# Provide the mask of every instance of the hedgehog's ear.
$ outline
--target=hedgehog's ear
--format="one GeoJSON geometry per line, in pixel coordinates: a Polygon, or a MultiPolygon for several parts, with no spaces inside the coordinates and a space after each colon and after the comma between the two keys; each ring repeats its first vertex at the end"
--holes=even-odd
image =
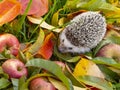
{"type": "Polygon", "coordinates": [[[99,11],[98,13],[102,15],[104,15],[103,11],[99,11]]]}

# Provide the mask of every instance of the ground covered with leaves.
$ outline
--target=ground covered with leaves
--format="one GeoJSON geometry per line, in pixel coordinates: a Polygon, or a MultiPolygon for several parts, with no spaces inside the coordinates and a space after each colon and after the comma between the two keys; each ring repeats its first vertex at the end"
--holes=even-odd
{"type": "MultiPolygon", "coordinates": [[[[24,4],[22,0],[0,0],[0,58],[0,90],[39,90],[37,89],[31,89],[37,85],[31,84],[32,81],[37,78],[41,78],[48,82],[48,83],[54,87],[54,89],[47,88],[50,90],[120,90],[120,1],[118,0],[28,0],[28,4],[24,4]],[[102,41],[94,48],[90,51],[85,53],[77,54],[79,53],[62,53],[58,50],[59,40],[59,36],[62,31],[69,23],[69,21],[79,14],[83,13],[89,11],[96,11],[101,13],[105,17],[107,25],[106,29],[107,29],[106,33],[102,41]],[[10,59],[16,59],[21,61],[25,66],[24,66],[27,70],[27,75],[23,75],[18,78],[12,77],[7,73],[3,70],[3,63],[10,59]],[[13,39],[8,39],[6,34],[11,34],[15,36],[18,40],[20,44],[17,49],[18,49],[18,53],[14,55],[10,50],[11,44],[11,40],[13,39]],[[7,39],[3,42],[1,41],[3,40],[2,36],[7,39]],[[101,49],[102,51],[98,53],[101,49]],[[22,12],[21,10],[22,7],[22,12]]],[[[40,90],[48,90],[40,85],[37,86],[45,89],[38,89],[40,90]]],[[[13,41],[12,43],[14,43],[14,39],[13,41]]],[[[11,73],[15,73],[11,71],[11,73]]],[[[11,66],[8,67],[11,68],[11,66]]]]}

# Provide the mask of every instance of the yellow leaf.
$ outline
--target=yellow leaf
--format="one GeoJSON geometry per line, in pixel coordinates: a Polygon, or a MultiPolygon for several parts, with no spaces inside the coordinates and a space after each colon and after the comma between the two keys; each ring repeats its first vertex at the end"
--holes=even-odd
{"type": "Polygon", "coordinates": [[[53,26],[58,26],[59,20],[59,12],[63,10],[64,9],[59,9],[58,11],[53,14],[51,23],[52,23],[53,26]]]}
{"type": "Polygon", "coordinates": [[[66,86],[61,82],[55,79],[48,77],[50,78],[48,78],[50,82],[54,85],[57,90],[67,90],[66,86]]]}
{"type": "Polygon", "coordinates": [[[38,18],[35,18],[31,16],[27,16],[28,20],[33,23],[36,24],[37,24],[41,27],[47,29],[58,33],[62,31],[64,29],[60,28],[57,28],[45,22],[42,17],[38,18]]]}
{"type": "Polygon", "coordinates": [[[77,77],[77,76],[84,75],[96,76],[97,77],[104,78],[104,77],[103,73],[102,73],[97,65],[93,62],[87,59],[83,58],[81,58],[81,59],[77,64],[75,67],[73,74],[73,75],[77,77]]]}
{"type": "Polygon", "coordinates": [[[119,4],[119,0],[109,0],[109,2],[113,5],[117,6],[119,4]]]}
{"type": "Polygon", "coordinates": [[[29,48],[28,52],[32,53],[30,54],[35,54],[42,45],[45,37],[44,31],[41,29],[39,33],[39,35],[35,43],[29,48]]]}
{"type": "MultiPolygon", "coordinates": [[[[64,84],[58,80],[48,77],[49,81],[54,85],[57,90],[67,90],[66,86],[64,84]]],[[[83,88],[76,86],[73,85],[74,90],[88,90],[85,88],[83,88]]]]}
{"type": "Polygon", "coordinates": [[[116,9],[114,11],[105,13],[106,18],[119,18],[120,16],[120,8],[116,7],[116,9]]]}
{"type": "Polygon", "coordinates": [[[30,52],[26,52],[25,55],[27,61],[33,58],[33,56],[30,52]]]}
{"type": "Polygon", "coordinates": [[[59,11],[57,11],[57,12],[53,14],[52,21],[53,22],[51,22],[53,26],[57,26],[58,24],[59,19],[58,21],[59,15],[59,11]]]}
{"type": "Polygon", "coordinates": [[[75,86],[73,86],[74,90],[89,90],[87,88],[83,88],[75,86]]]}
{"type": "Polygon", "coordinates": [[[63,17],[59,19],[58,25],[61,26],[65,24],[63,23],[65,23],[67,18],[63,17]]]}

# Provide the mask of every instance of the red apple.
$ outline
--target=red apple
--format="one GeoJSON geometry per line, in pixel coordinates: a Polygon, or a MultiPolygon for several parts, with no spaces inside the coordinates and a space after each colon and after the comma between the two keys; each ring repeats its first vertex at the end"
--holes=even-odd
{"type": "Polygon", "coordinates": [[[112,58],[119,62],[120,62],[120,45],[111,43],[112,44],[108,44],[104,46],[97,52],[96,56],[103,57],[112,58]]]}
{"type": "Polygon", "coordinates": [[[8,74],[10,78],[19,78],[24,75],[27,76],[28,72],[26,67],[25,67],[24,63],[17,59],[10,59],[6,60],[2,65],[2,68],[4,72],[8,74]]]}
{"type": "Polygon", "coordinates": [[[5,48],[9,49],[11,53],[12,54],[16,56],[18,53],[18,49],[19,51],[20,44],[18,40],[15,36],[11,34],[6,33],[4,34],[0,34],[0,54],[3,50],[4,51],[5,48]]]}
{"type": "Polygon", "coordinates": [[[37,78],[33,79],[30,83],[30,90],[56,90],[54,86],[49,82],[45,79],[43,78],[37,78]]]}

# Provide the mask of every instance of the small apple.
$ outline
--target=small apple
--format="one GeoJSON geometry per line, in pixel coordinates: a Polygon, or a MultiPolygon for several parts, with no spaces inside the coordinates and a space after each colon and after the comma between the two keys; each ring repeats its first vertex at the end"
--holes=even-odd
{"type": "Polygon", "coordinates": [[[8,74],[10,78],[19,78],[24,75],[27,76],[28,72],[26,67],[25,67],[24,63],[17,59],[10,59],[6,60],[2,65],[2,68],[4,72],[8,74]]]}
{"type": "Polygon", "coordinates": [[[29,87],[30,85],[30,90],[56,90],[56,88],[49,82],[48,82],[46,78],[38,77],[40,78],[36,78],[31,81],[29,87]]]}
{"type": "Polygon", "coordinates": [[[118,62],[120,62],[120,45],[111,43],[109,44],[108,44],[104,46],[97,52],[96,56],[101,57],[105,57],[114,59],[118,62]]]}
{"type": "Polygon", "coordinates": [[[10,50],[11,54],[15,55],[15,57],[18,53],[18,49],[19,51],[20,44],[18,40],[15,36],[11,34],[6,33],[4,34],[0,34],[0,54],[3,50],[4,51],[5,48],[9,50],[10,50]]]}

